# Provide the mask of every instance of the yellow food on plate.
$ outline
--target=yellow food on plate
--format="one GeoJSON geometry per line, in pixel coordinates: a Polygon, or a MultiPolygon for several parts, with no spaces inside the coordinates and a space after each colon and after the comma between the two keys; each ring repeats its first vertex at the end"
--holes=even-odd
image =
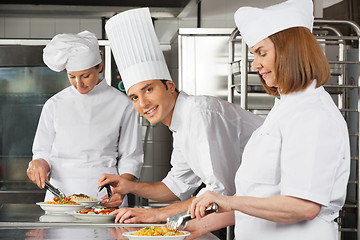
{"type": "Polygon", "coordinates": [[[185,234],[181,232],[176,232],[167,228],[168,227],[156,227],[152,226],[150,227],[146,227],[139,230],[131,234],[131,235],[142,236],[169,236],[181,235],[185,234]]]}
{"type": "Polygon", "coordinates": [[[70,197],[72,201],[97,201],[98,199],[91,197],[82,193],[78,194],[73,194],[68,197],[70,197]]]}
{"type": "Polygon", "coordinates": [[[53,201],[48,201],[44,203],[46,204],[63,205],[80,205],[82,204],[77,203],[73,201],[71,201],[69,197],[64,197],[66,198],[61,199],[58,197],[54,197],[53,201]]]}

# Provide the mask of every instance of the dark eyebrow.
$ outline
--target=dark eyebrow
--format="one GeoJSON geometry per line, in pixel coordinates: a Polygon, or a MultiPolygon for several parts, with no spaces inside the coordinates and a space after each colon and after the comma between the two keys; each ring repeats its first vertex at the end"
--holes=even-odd
{"type": "MultiPolygon", "coordinates": [[[[147,84],[143,87],[140,89],[143,90],[147,88],[152,85],[152,83],[148,83],[150,84],[147,84]]],[[[135,96],[135,94],[131,94],[127,96],[130,98],[130,99],[135,96]]]]}
{"type": "Polygon", "coordinates": [[[150,84],[147,84],[143,87],[140,89],[143,90],[152,85],[152,83],[148,83],[150,84]]]}
{"type": "MultiPolygon", "coordinates": [[[[90,74],[90,70],[89,72],[86,72],[80,75],[80,76],[84,76],[85,75],[90,74]]],[[[73,74],[69,73],[68,74],[68,75],[73,76],[75,76],[73,74]]]]}
{"type": "MultiPolygon", "coordinates": [[[[262,46],[258,47],[254,52],[254,53],[258,53],[262,47],[262,46]]],[[[251,51],[250,51],[251,53],[253,52],[251,51]]]]}

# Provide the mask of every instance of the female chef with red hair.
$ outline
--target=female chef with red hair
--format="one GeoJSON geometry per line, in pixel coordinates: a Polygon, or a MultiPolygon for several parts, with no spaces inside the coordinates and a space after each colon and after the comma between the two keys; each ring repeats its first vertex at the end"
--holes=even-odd
{"type": "Polygon", "coordinates": [[[252,69],[258,72],[261,81],[268,94],[276,96],[275,104],[261,127],[254,132],[244,150],[242,163],[235,176],[236,192],[235,196],[225,196],[212,192],[207,192],[193,200],[189,210],[192,216],[201,219],[190,222],[187,229],[193,232],[192,237],[229,225],[235,224],[235,239],[252,240],[266,239],[335,240],[338,236],[338,227],[334,219],[338,217],[339,211],[344,204],[350,168],[350,155],[348,130],[345,120],[329,94],[325,91],[323,86],[328,80],[330,75],[327,60],[312,33],[313,15],[313,4],[311,0],[291,0],[263,9],[242,6],[235,14],[236,25],[254,57],[252,69]],[[219,205],[220,212],[203,217],[205,207],[214,202],[219,205]]]}

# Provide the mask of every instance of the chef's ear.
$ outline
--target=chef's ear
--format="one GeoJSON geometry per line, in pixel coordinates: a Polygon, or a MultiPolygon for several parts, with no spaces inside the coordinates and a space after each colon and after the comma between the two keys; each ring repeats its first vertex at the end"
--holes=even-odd
{"type": "Polygon", "coordinates": [[[99,71],[97,72],[101,73],[103,70],[103,62],[100,62],[99,64],[94,67],[99,71]]]}
{"type": "Polygon", "coordinates": [[[167,81],[166,82],[167,86],[170,92],[172,93],[176,91],[176,87],[174,82],[170,80],[169,80],[167,81]]]}

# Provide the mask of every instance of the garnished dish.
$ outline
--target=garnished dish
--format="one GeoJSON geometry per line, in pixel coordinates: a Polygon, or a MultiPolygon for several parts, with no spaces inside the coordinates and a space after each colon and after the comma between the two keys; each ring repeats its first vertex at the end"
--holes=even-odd
{"type": "Polygon", "coordinates": [[[70,214],[77,218],[85,221],[96,222],[107,222],[112,221],[115,219],[116,215],[111,215],[109,214],[113,211],[104,207],[94,207],[96,208],[88,209],[82,209],[74,212],[70,214]]]}
{"type": "Polygon", "coordinates": [[[72,201],[70,197],[58,198],[60,197],[55,197],[54,196],[53,201],[48,201],[44,203],[47,204],[52,204],[69,205],[82,205],[74,201],[72,201]]]}
{"type": "Polygon", "coordinates": [[[55,201],[40,202],[35,204],[39,205],[46,213],[56,214],[63,213],[65,213],[71,211],[76,211],[80,210],[85,207],[85,205],[71,201],[69,197],[62,198],[56,197],[53,199],[55,201]]]}
{"type": "Polygon", "coordinates": [[[176,232],[167,228],[168,227],[156,227],[152,226],[150,227],[146,227],[139,230],[131,234],[131,235],[144,236],[169,236],[182,235],[185,233],[181,232],[176,232]]]}
{"type": "Polygon", "coordinates": [[[76,213],[85,214],[90,214],[88,215],[94,214],[107,215],[111,213],[112,211],[109,209],[104,209],[106,208],[101,209],[97,208],[92,208],[94,209],[83,209],[79,211],[76,211],[76,213]]]}
{"type": "Polygon", "coordinates": [[[98,199],[93,197],[91,197],[85,194],[81,193],[79,194],[73,194],[69,196],[72,201],[80,202],[91,201],[98,201],[98,199]]]}
{"type": "Polygon", "coordinates": [[[153,226],[149,227],[145,227],[137,231],[135,231],[122,234],[130,239],[176,239],[180,240],[191,234],[189,232],[183,231],[176,232],[167,228],[168,227],[158,227],[153,226]]]}
{"type": "Polygon", "coordinates": [[[85,208],[91,208],[100,202],[97,198],[91,197],[85,194],[81,193],[79,194],[73,194],[69,196],[71,199],[71,200],[85,205],[85,208]]]}

